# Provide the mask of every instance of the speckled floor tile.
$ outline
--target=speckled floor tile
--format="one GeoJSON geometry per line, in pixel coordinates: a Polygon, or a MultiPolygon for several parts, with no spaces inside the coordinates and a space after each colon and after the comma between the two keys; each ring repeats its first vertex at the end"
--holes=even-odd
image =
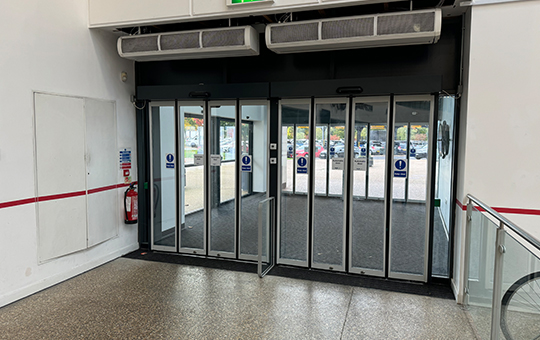
{"type": "Polygon", "coordinates": [[[342,339],[477,339],[470,324],[465,311],[452,300],[434,298],[430,297],[360,288],[355,288],[343,333],[342,339]]]}
{"type": "Polygon", "coordinates": [[[453,301],[332,284],[272,276],[259,279],[256,274],[121,258],[65,282],[0,309],[0,339],[326,339],[388,339],[392,338],[443,339],[468,339],[470,329],[463,312],[453,301]]]}

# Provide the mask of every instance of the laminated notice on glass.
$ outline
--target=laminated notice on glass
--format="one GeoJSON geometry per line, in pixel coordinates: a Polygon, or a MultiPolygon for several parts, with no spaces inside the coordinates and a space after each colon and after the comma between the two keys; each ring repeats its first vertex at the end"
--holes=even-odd
{"type": "Polygon", "coordinates": [[[194,154],[194,164],[197,165],[204,165],[204,154],[194,154]]]}
{"type": "Polygon", "coordinates": [[[242,164],[241,165],[241,171],[244,172],[252,172],[252,157],[249,155],[243,155],[241,159],[242,164]]]}
{"type": "Polygon", "coordinates": [[[344,168],[344,158],[333,158],[332,161],[332,170],[343,170],[344,168]]]}
{"type": "Polygon", "coordinates": [[[395,159],[394,162],[394,177],[399,178],[406,178],[407,176],[407,160],[405,159],[395,159]]]}
{"type": "Polygon", "coordinates": [[[210,166],[221,166],[221,155],[217,154],[218,155],[215,154],[211,155],[210,156],[210,166]]]}
{"type": "Polygon", "coordinates": [[[298,157],[297,160],[297,173],[300,174],[307,174],[308,172],[308,161],[306,157],[298,157]]]}
{"type": "Polygon", "coordinates": [[[366,171],[367,167],[367,162],[365,158],[356,158],[354,159],[353,170],[356,171],[366,171]]]}

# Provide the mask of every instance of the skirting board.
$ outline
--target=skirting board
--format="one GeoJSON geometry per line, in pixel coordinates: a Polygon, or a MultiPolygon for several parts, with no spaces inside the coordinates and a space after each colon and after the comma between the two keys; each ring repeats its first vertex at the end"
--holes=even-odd
{"type": "Polygon", "coordinates": [[[115,259],[139,248],[138,242],[117,250],[104,256],[69,270],[21,288],[0,297],[0,308],[7,305],[45,289],[83,273],[115,259]]]}

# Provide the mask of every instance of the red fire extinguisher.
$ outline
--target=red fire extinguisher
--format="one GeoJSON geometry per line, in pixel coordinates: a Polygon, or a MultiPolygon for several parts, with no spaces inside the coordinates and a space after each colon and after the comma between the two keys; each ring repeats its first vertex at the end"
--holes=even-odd
{"type": "Polygon", "coordinates": [[[138,215],[138,195],[135,189],[135,184],[131,183],[127,190],[125,191],[124,198],[125,220],[125,224],[133,224],[137,223],[138,215]]]}

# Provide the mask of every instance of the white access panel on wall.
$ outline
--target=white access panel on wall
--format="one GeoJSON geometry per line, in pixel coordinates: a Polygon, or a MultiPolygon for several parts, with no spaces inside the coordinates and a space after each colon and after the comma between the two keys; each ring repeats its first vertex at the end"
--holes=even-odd
{"type": "Polygon", "coordinates": [[[84,99],[86,120],[86,164],[88,199],[88,247],[92,246],[116,236],[118,232],[117,227],[118,212],[117,205],[117,189],[106,188],[117,184],[118,164],[116,110],[114,102],[91,99],[84,99]]]}
{"type": "Polygon", "coordinates": [[[214,0],[196,1],[193,1],[193,12],[194,16],[217,13],[222,14],[234,12],[256,13],[270,8],[283,7],[285,11],[287,7],[308,4],[318,4],[319,0],[274,0],[273,2],[255,3],[257,2],[233,6],[227,6],[227,0],[214,0]]]}
{"type": "Polygon", "coordinates": [[[36,194],[40,200],[37,205],[38,225],[38,238],[39,260],[43,261],[86,248],[86,198],[85,194],[86,186],[86,167],[84,158],[85,150],[85,131],[84,104],[83,99],[54,95],[35,93],[35,139],[36,161],[36,194]],[[44,197],[59,194],[73,194],[68,198],[56,199],[52,201],[43,201],[44,197]]]}
{"type": "Polygon", "coordinates": [[[93,0],[89,2],[89,21],[91,25],[96,25],[114,22],[127,24],[131,22],[142,20],[161,20],[173,17],[186,17],[190,15],[190,0],[161,0],[157,2],[154,0],[117,0],[113,1],[107,0],[93,0]]]}

